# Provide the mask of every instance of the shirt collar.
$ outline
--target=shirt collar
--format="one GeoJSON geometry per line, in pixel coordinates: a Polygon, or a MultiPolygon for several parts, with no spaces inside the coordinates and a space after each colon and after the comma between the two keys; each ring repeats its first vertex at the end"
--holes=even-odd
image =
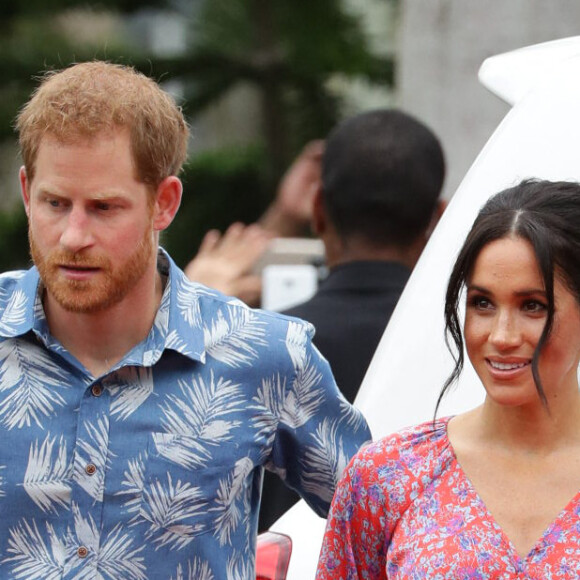
{"type": "MultiPolygon", "coordinates": [[[[203,287],[190,281],[161,247],[158,254],[158,270],[166,280],[165,288],[153,326],[147,338],[133,349],[121,362],[122,365],[133,364],[141,366],[154,365],[166,349],[171,349],[191,359],[205,362],[204,336],[199,298],[203,287]]],[[[36,266],[26,271],[10,272],[0,276],[0,307],[3,306],[0,318],[0,338],[13,338],[34,331],[47,344],[53,341],[49,334],[42,304],[42,294],[43,288],[36,266]]]]}
{"type": "Polygon", "coordinates": [[[392,261],[372,260],[367,261],[355,261],[347,262],[334,266],[329,272],[328,276],[320,283],[319,291],[350,290],[360,291],[367,290],[376,290],[383,291],[387,289],[395,289],[404,287],[411,273],[410,269],[401,263],[392,261]]]}
{"type": "Polygon", "coordinates": [[[36,298],[40,280],[37,269],[34,267],[26,271],[8,272],[0,275],[0,305],[1,309],[0,322],[0,338],[11,338],[25,334],[33,328],[35,319],[36,305],[36,298]]]}

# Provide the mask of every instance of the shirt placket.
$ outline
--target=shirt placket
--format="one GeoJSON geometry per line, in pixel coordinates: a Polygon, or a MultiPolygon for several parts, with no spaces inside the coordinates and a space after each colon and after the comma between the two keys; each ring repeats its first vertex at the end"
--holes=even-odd
{"type": "Polygon", "coordinates": [[[105,475],[109,453],[110,394],[100,379],[88,386],[82,398],[78,409],[77,432],[74,450],[73,479],[71,498],[71,507],[73,519],[72,528],[69,533],[67,545],[67,556],[62,579],[77,578],[80,572],[83,578],[96,578],[100,545],[103,513],[103,497],[105,485],[105,475]]]}

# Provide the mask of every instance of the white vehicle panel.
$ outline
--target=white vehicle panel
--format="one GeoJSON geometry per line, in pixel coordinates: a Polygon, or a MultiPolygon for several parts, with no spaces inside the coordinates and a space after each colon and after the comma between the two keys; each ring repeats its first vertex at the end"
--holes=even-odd
{"type": "MultiPolygon", "coordinates": [[[[375,439],[406,426],[431,419],[440,388],[452,369],[453,363],[443,339],[443,308],[447,279],[458,251],[478,211],[489,196],[528,177],[580,181],[580,36],[524,49],[489,59],[481,66],[487,87],[515,104],[489,140],[460,185],[433,234],[402,295],[374,356],[355,403],[365,414],[375,439]],[[522,68],[519,76],[514,73],[519,63],[522,68]],[[534,58],[539,64],[534,72],[534,58]]],[[[271,529],[292,537],[293,547],[287,580],[308,580],[314,578],[325,521],[315,515],[304,502],[300,502],[280,518],[271,529]]],[[[438,416],[456,413],[474,407],[483,400],[484,391],[467,359],[458,384],[442,403],[438,416]]]]}

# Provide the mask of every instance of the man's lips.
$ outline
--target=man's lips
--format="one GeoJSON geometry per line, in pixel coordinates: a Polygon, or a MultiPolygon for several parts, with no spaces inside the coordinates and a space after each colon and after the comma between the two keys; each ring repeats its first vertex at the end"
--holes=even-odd
{"type": "Polygon", "coordinates": [[[100,270],[100,268],[95,266],[82,265],[74,264],[60,264],[58,267],[61,272],[68,278],[78,280],[88,279],[92,275],[100,270]]]}
{"type": "Polygon", "coordinates": [[[99,267],[95,266],[83,265],[71,264],[73,265],[64,264],[60,264],[59,267],[63,269],[77,271],[90,271],[99,269],[99,267]]]}

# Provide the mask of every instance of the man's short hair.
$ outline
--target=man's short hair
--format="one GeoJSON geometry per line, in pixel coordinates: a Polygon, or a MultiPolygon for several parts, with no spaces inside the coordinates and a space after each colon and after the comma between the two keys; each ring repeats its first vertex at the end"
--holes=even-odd
{"type": "Polygon", "coordinates": [[[32,97],[19,113],[16,122],[21,152],[28,178],[33,179],[38,151],[43,136],[48,135],[64,143],[73,143],[80,139],[88,139],[120,129],[125,129],[129,131],[137,179],[155,188],[168,176],[178,174],[186,158],[189,129],[181,111],[171,96],[161,89],[155,81],[129,67],[100,61],[76,64],[61,71],[47,72],[32,97]]]}
{"type": "Polygon", "coordinates": [[[406,246],[426,231],[437,205],[445,174],[445,163],[442,148],[438,139],[425,125],[409,115],[397,110],[374,110],[348,119],[337,126],[328,136],[322,164],[322,198],[327,215],[343,240],[355,236],[366,240],[376,246],[391,245],[406,246]]]}

